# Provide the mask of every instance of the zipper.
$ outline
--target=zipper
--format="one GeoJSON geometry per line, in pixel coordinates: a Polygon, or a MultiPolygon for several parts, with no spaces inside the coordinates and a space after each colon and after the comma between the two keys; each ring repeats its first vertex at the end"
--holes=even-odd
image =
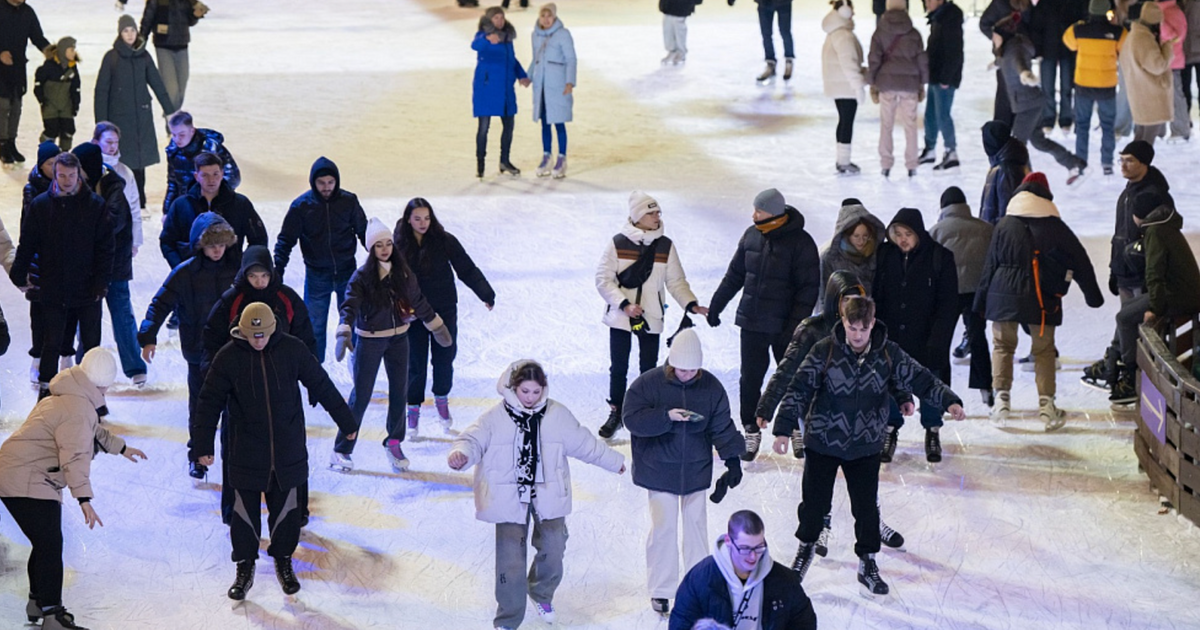
{"type": "Polygon", "coordinates": [[[266,411],[268,424],[269,444],[270,474],[275,474],[275,459],[273,421],[273,416],[271,412],[271,402],[269,392],[270,387],[265,364],[265,355],[266,349],[264,348],[259,357],[264,383],[264,393],[266,400],[266,411]]]}
{"type": "MultiPolygon", "coordinates": [[[[685,488],[686,476],[685,472],[686,466],[687,427],[685,425],[680,433],[682,440],[681,448],[680,476],[680,489],[685,488]]],[[[686,383],[680,382],[682,398],[681,408],[687,409],[686,394],[686,383]]]]}
{"type": "Polygon", "coordinates": [[[327,245],[334,270],[334,281],[336,281],[338,271],[336,261],[337,263],[332,247],[332,224],[330,215],[331,211],[329,202],[326,199],[325,204],[325,211],[327,223],[327,245]]]}

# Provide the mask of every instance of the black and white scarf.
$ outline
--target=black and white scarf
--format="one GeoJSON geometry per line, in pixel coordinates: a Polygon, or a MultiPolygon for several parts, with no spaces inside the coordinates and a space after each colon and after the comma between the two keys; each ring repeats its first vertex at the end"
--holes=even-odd
{"type": "Polygon", "coordinates": [[[536,488],[537,474],[540,461],[540,425],[545,412],[545,407],[532,412],[506,404],[505,409],[516,425],[520,436],[517,446],[518,454],[516,467],[518,488],[518,496],[521,503],[529,504],[536,498],[536,488]]]}

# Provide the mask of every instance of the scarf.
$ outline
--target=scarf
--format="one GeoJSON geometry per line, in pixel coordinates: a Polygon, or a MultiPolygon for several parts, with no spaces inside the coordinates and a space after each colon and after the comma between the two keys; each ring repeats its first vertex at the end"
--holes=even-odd
{"type": "Polygon", "coordinates": [[[767,219],[760,222],[755,222],[754,225],[761,233],[766,234],[784,225],[788,222],[788,215],[785,213],[778,216],[767,219]]]}
{"type": "Polygon", "coordinates": [[[538,468],[540,463],[540,425],[545,413],[545,407],[533,412],[523,409],[515,409],[512,405],[505,403],[505,409],[515,424],[520,435],[517,446],[518,454],[516,468],[517,472],[518,494],[521,503],[530,504],[536,497],[536,485],[538,468]]]}

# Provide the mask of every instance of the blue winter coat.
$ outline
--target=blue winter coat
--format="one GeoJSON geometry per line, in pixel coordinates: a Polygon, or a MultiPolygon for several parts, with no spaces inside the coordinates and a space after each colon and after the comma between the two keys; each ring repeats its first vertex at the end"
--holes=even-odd
{"type": "Polygon", "coordinates": [[[470,47],[477,52],[477,63],[473,83],[473,116],[478,117],[503,116],[512,116],[518,113],[514,85],[517,80],[527,78],[527,74],[515,55],[515,50],[512,41],[495,44],[488,41],[484,32],[478,31],[470,47]]]}
{"type": "Polygon", "coordinates": [[[572,122],[573,94],[563,95],[566,84],[576,85],[576,73],[577,65],[573,39],[569,32],[557,18],[549,29],[534,28],[532,42],[533,59],[530,69],[533,98],[533,118],[535,122],[544,118],[547,123],[554,124],[572,122]]]}

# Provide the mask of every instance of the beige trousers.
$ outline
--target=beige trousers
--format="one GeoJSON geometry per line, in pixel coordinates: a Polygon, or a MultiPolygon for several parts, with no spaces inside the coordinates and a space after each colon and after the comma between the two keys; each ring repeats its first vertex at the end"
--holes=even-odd
{"type": "MultiPolygon", "coordinates": [[[[993,389],[997,391],[1010,391],[1012,387],[1014,354],[1018,343],[1019,324],[1015,322],[993,322],[992,326],[994,346],[992,356],[993,378],[993,389]]],[[[1039,396],[1056,396],[1056,368],[1055,327],[1046,325],[1039,336],[1040,327],[1030,326],[1032,339],[1032,354],[1034,358],[1035,380],[1039,396]]]]}
{"type": "Polygon", "coordinates": [[[682,496],[671,493],[649,491],[649,500],[651,528],[647,541],[647,563],[648,587],[651,598],[674,599],[680,580],[680,557],[679,540],[680,518],[682,514],[683,558],[685,572],[705,558],[709,552],[709,542],[707,538],[707,493],[703,490],[682,496]]]}
{"type": "Polygon", "coordinates": [[[904,156],[906,169],[913,170],[918,167],[918,138],[917,117],[918,101],[916,93],[884,91],[880,95],[880,113],[881,131],[879,145],[881,168],[890,170],[894,164],[893,128],[897,119],[903,125],[905,133],[905,149],[904,156]]]}

